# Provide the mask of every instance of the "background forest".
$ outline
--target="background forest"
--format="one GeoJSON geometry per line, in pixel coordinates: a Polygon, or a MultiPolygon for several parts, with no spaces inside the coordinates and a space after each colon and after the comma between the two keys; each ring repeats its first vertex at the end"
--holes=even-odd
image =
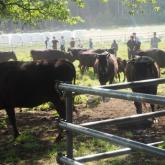
{"type": "Polygon", "coordinates": [[[78,8],[74,3],[70,1],[70,8],[73,15],[78,15],[82,17],[84,21],[81,22],[75,25],[70,25],[63,23],[62,23],[55,21],[43,21],[38,24],[35,26],[27,25],[20,22],[14,23],[10,20],[1,20],[0,24],[0,28],[2,32],[22,32],[39,31],[37,30],[43,31],[48,30],[50,31],[67,29],[98,28],[109,28],[117,26],[130,26],[154,24],[164,24],[165,22],[165,10],[163,10],[165,7],[165,1],[163,0],[158,0],[159,5],[160,7],[160,11],[158,12],[154,12],[152,7],[151,4],[145,4],[144,8],[144,12],[140,11],[135,15],[130,15],[130,9],[125,5],[123,0],[110,0],[106,3],[101,3],[101,1],[99,0],[85,0],[86,6],[85,4],[85,8],[78,8]]]}

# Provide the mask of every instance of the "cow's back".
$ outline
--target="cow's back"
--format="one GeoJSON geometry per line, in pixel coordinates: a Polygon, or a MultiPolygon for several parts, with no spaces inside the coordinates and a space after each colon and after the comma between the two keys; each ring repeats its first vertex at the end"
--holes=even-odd
{"type": "Polygon", "coordinates": [[[16,55],[14,51],[10,51],[4,52],[5,51],[0,51],[0,62],[11,61],[16,61],[17,59],[16,55]]]}
{"type": "Polygon", "coordinates": [[[66,59],[72,62],[74,61],[74,58],[68,53],[58,50],[53,50],[50,49],[46,50],[31,50],[31,56],[33,60],[33,61],[42,60],[48,60],[50,61],[60,59],[66,59]]]}
{"type": "Polygon", "coordinates": [[[137,55],[142,56],[147,56],[152,58],[156,61],[159,66],[160,67],[164,68],[165,66],[165,51],[162,50],[157,48],[155,48],[146,50],[142,51],[144,50],[137,52],[137,55]]]}
{"type": "Polygon", "coordinates": [[[75,77],[75,69],[73,65],[69,62],[64,60],[58,60],[54,62],[43,61],[33,62],[21,62],[15,61],[0,63],[0,107],[10,106],[15,107],[32,107],[38,105],[39,105],[45,102],[51,101],[53,102],[57,92],[56,92],[54,87],[55,81],[71,82],[75,77]]]}
{"type": "MultiPolygon", "coordinates": [[[[127,79],[129,82],[134,81],[144,80],[149,79],[159,78],[160,76],[160,70],[158,65],[152,58],[145,56],[141,57],[138,57],[129,61],[128,62],[126,66],[126,75],[127,79]]],[[[134,91],[147,93],[149,92],[143,92],[146,91],[147,89],[150,90],[149,88],[156,88],[157,86],[158,85],[154,85],[152,86],[144,87],[132,88],[133,90],[134,91]]]]}

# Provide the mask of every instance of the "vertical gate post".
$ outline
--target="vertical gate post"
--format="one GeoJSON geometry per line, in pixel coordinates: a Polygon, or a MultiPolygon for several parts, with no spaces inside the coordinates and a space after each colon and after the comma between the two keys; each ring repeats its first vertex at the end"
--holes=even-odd
{"type": "MultiPolygon", "coordinates": [[[[72,92],[67,92],[65,93],[66,97],[66,121],[70,123],[72,123],[73,107],[72,92]]],[[[68,129],[66,133],[67,135],[66,143],[67,147],[66,145],[67,149],[67,157],[71,159],[73,158],[73,138],[72,131],[68,131],[68,129]]]]}

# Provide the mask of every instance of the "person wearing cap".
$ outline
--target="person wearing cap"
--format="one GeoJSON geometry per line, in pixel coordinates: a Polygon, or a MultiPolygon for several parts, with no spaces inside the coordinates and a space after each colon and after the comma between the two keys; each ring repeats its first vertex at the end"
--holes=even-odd
{"type": "Polygon", "coordinates": [[[133,34],[132,32],[133,38],[135,42],[134,52],[138,52],[136,51],[140,50],[141,44],[141,40],[140,42],[139,36],[138,38],[135,32],[133,34]]]}

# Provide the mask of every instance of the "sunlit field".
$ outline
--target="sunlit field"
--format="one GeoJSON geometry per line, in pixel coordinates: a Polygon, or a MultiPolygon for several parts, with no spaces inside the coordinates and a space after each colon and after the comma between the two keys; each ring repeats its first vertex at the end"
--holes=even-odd
{"type": "MultiPolygon", "coordinates": [[[[17,140],[15,144],[20,149],[16,149],[11,140],[12,136],[8,137],[8,139],[3,139],[4,143],[8,140],[8,142],[5,147],[6,147],[7,152],[4,152],[4,150],[0,145],[0,164],[4,164],[8,165],[12,164],[25,165],[51,165],[55,164],[55,157],[58,152],[64,152],[65,148],[66,142],[64,141],[60,143],[54,143],[55,137],[53,133],[51,133],[53,126],[51,125],[45,125],[45,128],[35,127],[36,130],[40,129],[40,131],[46,131],[51,134],[46,139],[42,139],[38,134],[38,136],[29,135],[28,131],[36,132],[28,128],[23,133],[17,140]],[[23,152],[20,157],[19,152],[23,152]]],[[[91,154],[97,151],[102,152],[111,151],[115,149],[119,149],[120,147],[116,145],[109,144],[101,140],[97,140],[94,138],[89,138],[85,136],[78,135],[74,140],[74,156],[79,156],[91,154]],[[97,150],[92,149],[94,148],[97,150]]],[[[13,50],[16,54],[18,61],[31,61],[32,59],[30,54],[30,50],[35,49],[44,49],[45,46],[44,43],[38,44],[33,43],[33,44],[18,46],[20,47],[4,47],[0,44],[0,50],[6,51],[13,50]]],[[[78,61],[75,61],[74,64],[76,68],[77,73],[76,84],[86,86],[98,86],[99,83],[96,77],[93,73],[93,69],[91,68],[82,76],[78,67],[78,61]]],[[[165,27],[164,25],[162,26],[155,26],[151,28],[146,26],[142,30],[139,26],[135,29],[131,28],[130,29],[124,28],[120,28],[109,30],[104,30],[104,35],[118,34],[123,35],[121,34],[132,32],[135,30],[140,34],[140,32],[147,33],[148,30],[153,31],[163,31],[165,27]]],[[[117,165],[127,165],[125,163],[127,158],[125,155],[120,157],[114,158],[103,161],[100,161],[91,163],[87,163],[87,165],[110,165],[108,164],[117,165]]],[[[126,42],[118,40],[119,49],[117,55],[123,59],[128,59],[127,54],[127,49],[126,42]]],[[[110,40],[102,40],[97,39],[96,42],[94,39],[94,48],[110,48],[111,44],[110,40]]],[[[25,110],[32,114],[37,110],[47,111],[47,109],[51,109],[49,104],[45,104],[37,108],[25,110]]],[[[84,103],[88,100],[86,95],[81,96],[76,98],[75,101],[76,104],[80,103],[84,103]]],[[[147,49],[151,47],[149,41],[142,41],[141,49],[147,49]]],[[[6,128],[6,117],[2,117],[0,120],[0,128],[6,128]]],[[[158,94],[163,95],[165,94],[165,85],[159,85],[158,94]]],[[[165,50],[165,42],[163,38],[159,45],[159,48],[165,50]]],[[[87,40],[84,40],[83,43],[84,47],[88,46],[87,40]]],[[[128,132],[127,132],[127,137],[133,136],[128,132]]],[[[128,159],[127,164],[131,164],[128,159]]],[[[164,69],[161,69],[161,72],[164,72],[164,69]]],[[[115,83],[118,83],[118,80],[115,80],[115,83]]],[[[90,35],[94,36],[94,32],[90,35]]],[[[123,74],[121,78],[123,80],[123,74]]],[[[161,77],[165,77],[163,74],[161,77]]],[[[27,123],[28,126],[28,120],[27,123]]]]}

